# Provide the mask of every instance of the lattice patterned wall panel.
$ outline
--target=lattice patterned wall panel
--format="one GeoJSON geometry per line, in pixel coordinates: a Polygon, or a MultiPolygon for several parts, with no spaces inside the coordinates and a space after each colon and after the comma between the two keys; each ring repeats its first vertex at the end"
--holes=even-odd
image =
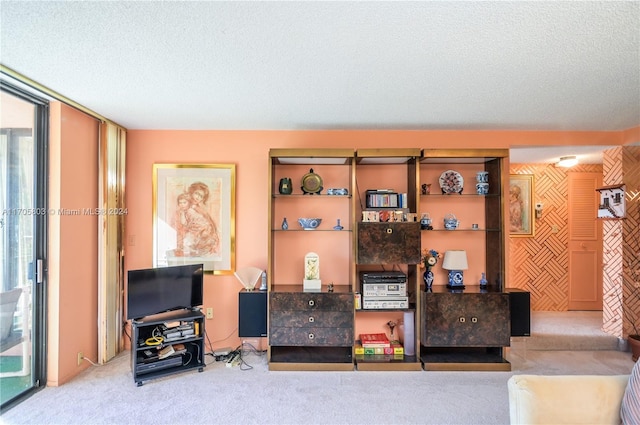
{"type": "Polygon", "coordinates": [[[640,291],[639,284],[640,276],[633,273],[640,268],[640,146],[627,146],[606,150],[603,156],[603,179],[605,186],[624,183],[626,187],[626,207],[625,218],[621,220],[606,220],[603,227],[603,253],[604,257],[603,284],[603,308],[604,330],[617,336],[626,337],[629,333],[640,331],[640,329],[633,329],[632,323],[640,327],[640,291]]]}
{"type": "Polygon", "coordinates": [[[624,331],[625,336],[631,333],[640,333],[640,146],[622,148],[623,182],[626,187],[626,216],[622,223],[622,229],[623,237],[622,244],[624,295],[625,326],[624,331]]]}
{"type": "MultiPolygon", "coordinates": [[[[568,196],[568,170],[545,164],[510,164],[510,174],[533,174],[535,178],[535,187],[534,202],[544,202],[543,216],[535,221],[535,235],[531,238],[510,238],[509,250],[510,268],[509,273],[509,287],[515,287],[530,291],[531,295],[531,309],[537,311],[566,311],[568,307],[568,230],[567,226],[568,214],[567,202],[568,196]]],[[[586,164],[573,167],[570,172],[602,172],[602,166],[594,164],[586,164]]]]}
{"type": "Polygon", "coordinates": [[[605,151],[603,155],[603,181],[604,185],[613,185],[623,183],[623,176],[622,147],[610,149],[605,151]]]}
{"type": "Polygon", "coordinates": [[[622,221],[618,220],[605,220],[603,224],[603,330],[618,337],[622,337],[623,331],[623,325],[621,317],[622,307],[622,281],[621,277],[622,263],[622,221]]]}

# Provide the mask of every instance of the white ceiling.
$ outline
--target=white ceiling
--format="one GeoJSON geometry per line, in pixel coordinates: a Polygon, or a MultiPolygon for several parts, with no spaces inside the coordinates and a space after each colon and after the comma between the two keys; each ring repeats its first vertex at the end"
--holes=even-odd
{"type": "Polygon", "coordinates": [[[503,1],[339,2],[90,1],[0,1],[0,63],[130,129],[402,129],[587,130],[617,131],[640,126],[640,1],[503,1]]]}

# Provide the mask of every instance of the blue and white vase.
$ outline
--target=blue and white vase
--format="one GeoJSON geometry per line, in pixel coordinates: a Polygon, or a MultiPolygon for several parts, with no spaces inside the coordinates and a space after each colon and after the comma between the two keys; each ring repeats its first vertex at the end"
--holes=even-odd
{"type": "Polygon", "coordinates": [[[434,275],[430,268],[426,268],[428,269],[423,273],[423,280],[425,284],[425,289],[430,289],[432,286],[434,279],[434,275]]]}

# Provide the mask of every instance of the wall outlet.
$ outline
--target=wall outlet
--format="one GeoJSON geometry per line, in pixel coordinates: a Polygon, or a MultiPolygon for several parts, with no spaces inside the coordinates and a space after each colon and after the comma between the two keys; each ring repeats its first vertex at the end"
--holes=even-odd
{"type": "Polygon", "coordinates": [[[213,317],[213,308],[209,307],[210,308],[206,308],[206,319],[212,319],[213,317]]]}
{"type": "Polygon", "coordinates": [[[77,355],[77,365],[79,366],[81,365],[84,358],[84,356],[82,352],[78,352],[77,355]]]}

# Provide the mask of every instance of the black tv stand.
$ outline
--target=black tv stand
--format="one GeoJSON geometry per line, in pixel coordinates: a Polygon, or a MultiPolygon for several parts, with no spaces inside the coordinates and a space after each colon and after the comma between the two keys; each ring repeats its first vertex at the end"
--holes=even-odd
{"type": "Polygon", "coordinates": [[[134,381],[139,387],[145,381],[173,374],[196,369],[200,372],[204,371],[205,363],[204,341],[205,325],[204,315],[197,309],[184,309],[145,317],[132,321],[132,369],[134,381]],[[170,346],[175,351],[164,357],[161,353],[164,348],[171,352],[170,346]]]}

